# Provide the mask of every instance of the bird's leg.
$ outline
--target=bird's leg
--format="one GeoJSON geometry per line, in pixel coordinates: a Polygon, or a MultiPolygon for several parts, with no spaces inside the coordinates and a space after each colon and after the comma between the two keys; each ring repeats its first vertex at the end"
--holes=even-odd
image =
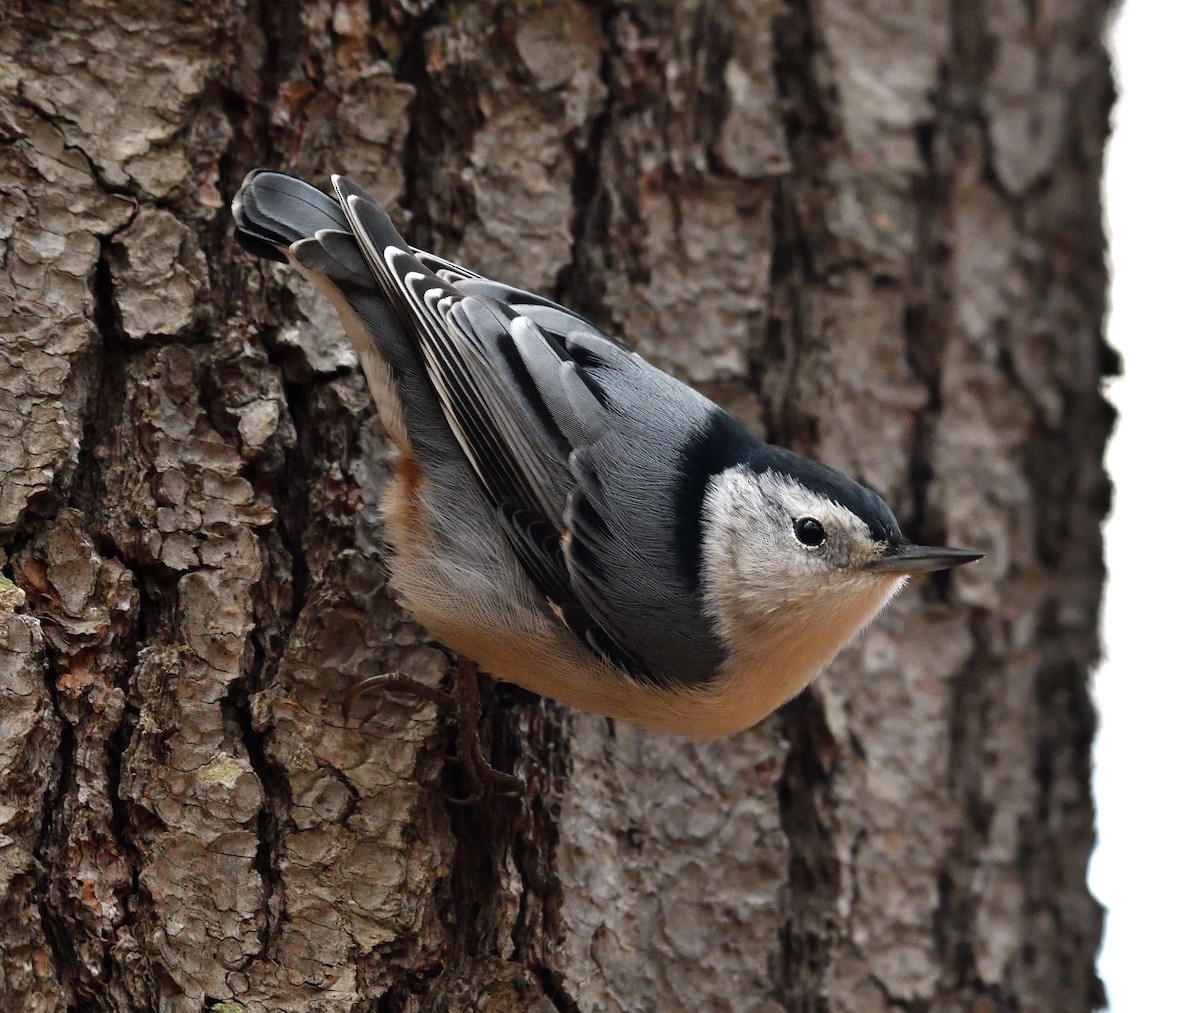
{"type": "Polygon", "coordinates": [[[477,664],[459,655],[455,690],[452,695],[426,685],[402,673],[392,673],[365,678],[355,683],[345,695],[342,702],[343,717],[349,721],[352,706],[363,695],[382,689],[408,694],[434,703],[441,709],[455,708],[458,727],[456,758],[464,770],[470,792],[466,798],[449,800],[461,804],[472,804],[480,800],[489,790],[501,795],[521,795],[527,786],[521,777],[495,770],[483,756],[479,740],[480,713],[477,664]]]}
{"type": "Polygon", "coordinates": [[[523,794],[526,789],[525,781],[521,777],[496,770],[483,755],[479,741],[479,726],[480,714],[478,680],[478,669],[476,663],[460,655],[456,681],[456,692],[459,726],[457,748],[471,791],[467,798],[455,801],[466,804],[477,802],[489,789],[500,795],[514,796],[523,794]]]}
{"type": "Polygon", "coordinates": [[[406,675],[399,673],[390,673],[364,678],[355,683],[345,695],[342,702],[342,711],[345,719],[349,720],[351,707],[360,697],[377,689],[384,688],[408,694],[436,704],[441,708],[449,707],[454,700],[449,694],[421,683],[406,675]]]}

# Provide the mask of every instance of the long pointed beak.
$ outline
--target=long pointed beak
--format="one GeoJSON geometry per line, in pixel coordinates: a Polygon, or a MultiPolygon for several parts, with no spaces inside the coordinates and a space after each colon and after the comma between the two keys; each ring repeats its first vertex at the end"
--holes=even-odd
{"type": "Polygon", "coordinates": [[[880,558],[867,564],[866,568],[871,572],[913,574],[933,572],[954,567],[975,561],[983,557],[983,553],[956,548],[913,545],[902,545],[880,558]]]}

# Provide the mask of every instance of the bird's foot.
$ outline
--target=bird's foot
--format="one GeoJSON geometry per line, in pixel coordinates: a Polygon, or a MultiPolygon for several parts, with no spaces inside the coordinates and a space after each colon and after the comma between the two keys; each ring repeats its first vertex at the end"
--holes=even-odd
{"type": "Polygon", "coordinates": [[[528,786],[521,777],[500,771],[493,767],[483,755],[479,739],[479,721],[480,715],[477,665],[471,660],[459,656],[456,683],[456,698],[459,729],[457,746],[459,758],[470,792],[464,799],[447,796],[448,801],[461,805],[474,805],[490,794],[507,797],[523,796],[528,786]]]}
{"type": "Polygon", "coordinates": [[[343,717],[349,721],[352,705],[363,695],[382,689],[406,694],[434,703],[441,709],[454,708],[458,727],[456,760],[461,764],[469,792],[464,798],[447,796],[447,800],[457,805],[474,805],[489,795],[517,798],[525,793],[527,785],[521,777],[494,769],[484,756],[479,739],[479,708],[478,669],[473,661],[459,657],[456,690],[453,695],[428,686],[400,673],[372,676],[356,682],[342,700],[343,717]]]}
{"type": "Polygon", "coordinates": [[[434,702],[440,709],[452,706],[454,699],[451,695],[426,685],[408,676],[398,673],[390,673],[361,679],[352,686],[343,698],[342,705],[343,717],[348,721],[353,704],[361,697],[378,689],[385,689],[411,695],[423,700],[434,702]]]}

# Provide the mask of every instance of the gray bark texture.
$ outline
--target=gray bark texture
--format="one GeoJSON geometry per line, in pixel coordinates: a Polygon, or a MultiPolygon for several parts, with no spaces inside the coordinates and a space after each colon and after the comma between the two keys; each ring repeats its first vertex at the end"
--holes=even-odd
{"type": "Polygon", "coordinates": [[[1099,182],[1112,88],[1103,39],[1109,0],[523,0],[204,0],[7,0],[0,15],[0,1002],[3,1010],[436,1011],[1089,1011],[1103,999],[1093,968],[1102,917],[1084,882],[1093,835],[1089,756],[1107,482],[1100,460],[1112,417],[1099,388],[1116,363],[1101,338],[1106,292],[1099,182]],[[389,449],[337,319],[306,283],[235,248],[227,206],[246,170],[262,164],[317,179],[344,171],[381,197],[417,244],[574,305],[727,406],[763,434],[847,471],[884,494],[913,538],[984,548],[985,562],[914,585],[799,699],[753,731],[701,745],[582,715],[502,684],[485,690],[485,749],[531,782],[530,796],[459,808],[451,715],[401,697],[373,696],[343,720],[339,701],[355,679],[399,669],[432,685],[449,678],[450,658],[396,607],[386,588],[378,505],[389,449]]]}

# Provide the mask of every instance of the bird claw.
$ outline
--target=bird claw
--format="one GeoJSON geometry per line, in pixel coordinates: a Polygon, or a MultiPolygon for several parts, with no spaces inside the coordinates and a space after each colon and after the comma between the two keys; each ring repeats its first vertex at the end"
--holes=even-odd
{"type": "Polygon", "coordinates": [[[458,728],[458,755],[452,758],[461,764],[470,792],[464,799],[446,795],[447,802],[462,806],[475,805],[487,795],[502,797],[521,797],[527,792],[527,785],[522,777],[496,770],[483,755],[478,736],[479,710],[477,667],[472,661],[459,657],[455,695],[430,687],[400,673],[392,673],[365,678],[355,683],[342,699],[342,711],[345,719],[349,720],[352,706],[361,696],[381,688],[402,692],[434,703],[440,708],[456,707],[458,728]]]}
{"type": "Polygon", "coordinates": [[[521,797],[527,790],[526,782],[519,776],[500,771],[493,767],[483,755],[479,741],[478,727],[479,721],[478,669],[474,662],[459,656],[455,689],[459,723],[458,758],[472,792],[462,800],[448,796],[448,800],[459,805],[474,805],[489,794],[504,797],[521,797]]]}
{"type": "Polygon", "coordinates": [[[472,783],[472,791],[466,797],[458,797],[447,794],[444,799],[452,805],[466,807],[478,804],[487,796],[506,798],[521,798],[527,793],[528,786],[524,779],[518,776],[499,771],[484,761],[482,770],[474,770],[468,765],[468,778],[472,783]]]}
{"type": "Polygon", "coordinates": [[[451,695],[423,684],[412,678],[401,673],[389,673],[365,678],[353,684],[342,700],[342,711],[344,719],[348,721],[353,704],[362,696],[381,688],[385,688],[405,693],[434,703],[440,707],[449,707],[453,702],[451,695]]]}

